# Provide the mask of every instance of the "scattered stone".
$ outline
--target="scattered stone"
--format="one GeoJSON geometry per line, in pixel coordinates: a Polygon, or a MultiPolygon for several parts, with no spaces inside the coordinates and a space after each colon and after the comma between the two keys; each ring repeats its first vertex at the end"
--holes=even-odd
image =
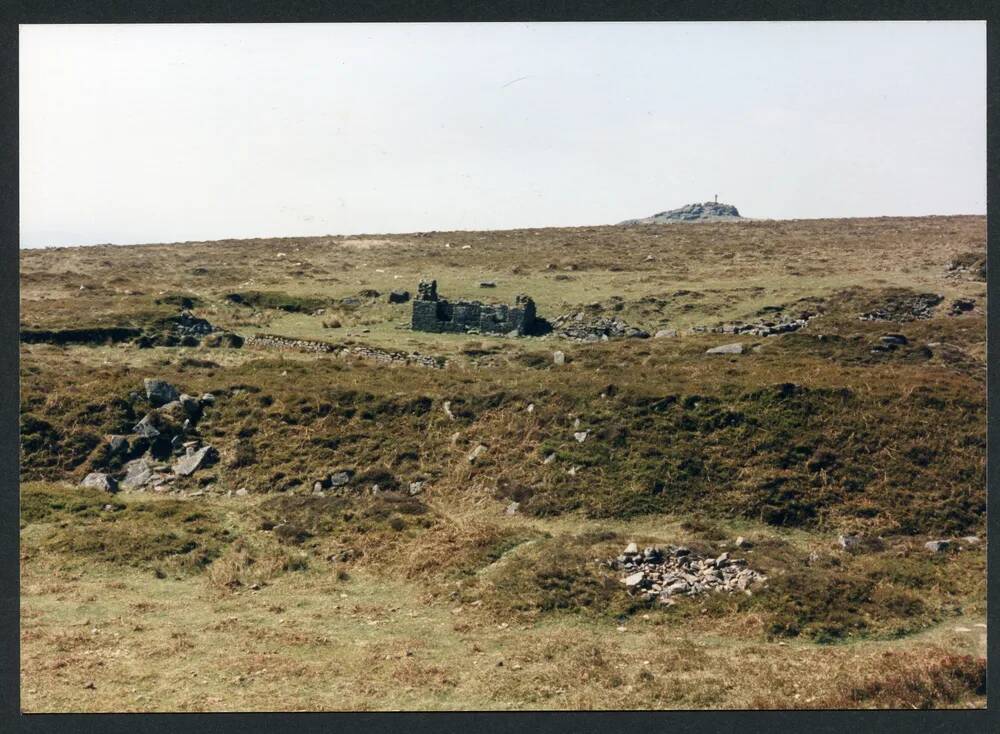
{"type": "Polygon", "coordinates": [[[943,300],[943,296],[931,293],[907,294],[889,296],[883,305],[873,310],[860,315],[860,320],[875,321],[892,321],[901,322],[928,319],[933,316],[933,309],[943,300]]]}
{"type": "Polygon", "coordinates": [[[409,493],[411,496],[419,494],[422,492],[424,483],[421,481],[410,482],[408,489],[409,493]]]}
{"type": "Polygon", "coordinates": [[[520,506],[520,502],[513,501],[506,507],[505,514],[511,516],[516,514],[520,506]]]}
{"type": "Polygon", "coordinates": [[[937,540],[924,543],[924,548],[929,551],[935,553],[939,553],[948,550],[951,546],[951,542],[947,540],[937,540]]]}
{"type": "Polygon", "coordinates": [[[451,401],[444,401],[443,405],[443,409],[445,413],[449,419],[454,421],[456,419],[450,408],[451,408],[451,401]]]}
{"type": "Polygon", "coordinates": [[[147,378],[143,380],[147,397],[151,404],[156,407],[178,400],[180,395],[175,387],[163,380],[154,378],[147,378]]]}
{"type": "Polygon", "coordinates": [[[556,458],[556,454],[553,452],[546,456],[544,460],[543,459],[543,464],[547,465],[553,463],[556,458]]]}
{"type": "Polygon", "coordinates": [[[641,571],[628,576],[623,580],[627,588],[632,589],[636,588],[646,580],[646,574],[641,571]]]}
{"type": "Polygon", "coordinates": [[[974,280],[983,281],[987,281],[987,262],[985,254],[970,252],[958,255],[948,263],[946,277],[966,278],[974,280]]]}
{"type": "Polygon", "coordinates": [[[880,343],[888,347],[894,348],[898,346],[903,346],[909,344],[907,337],[901,334],[885,334],[879,338],[880,343]]]}
{"type": "Polygon", "coordinates": [[[613,318],[607,318],[599,316],[592,316],[583,311],[573,313],[563,314],[555,319],[552,325],[555,332],[558,336],[578,341],[589,342],[607,341],[614,338],[649,338],[650,334],[643,330],[629,325],[617,317],[613,318]]]}
{"type": "Polygon", "coordinates": [[[588,431],[582,431],[578,432],[575,432],[574,435],[575,440],[579,443],[583,443],[588,436],[588,431]]]}
{"type": "Polygon", "coordinates": [[[115,493],[118,489],[118,484],[114,478],[104,473],[98,472],[92,472],[85,477],[81,482],[81,486],[85,487],[98,489],[110,493],[115,493]]]}
{"type": "Polygon", "coordinates": [[[338,488],[347,485],[350,481],[353,475],[353,471],[349,470],[341,470],[336,472],[335,472],[328,477],[328,486],[332,488],[338,488]]]}
{"type": "Polygon", "coordinates": [[[886,547],[884,539],[880,536],[849,535],[840,537],[845,539],[839,543],[845,550],[853,551],[876,552],[883,551],[886,547]]]}
{"type": "Polygon", "coordinates": [[[248,490],[244,488],[240,488],[235,491],[235,495],[239,497],[247,496],[248,494],[248,490]]]}
{"type": "Polygon", "coordinates": [[[143,458],[139,458],[125,464],[126,475],[121,482],[121,486],[125,489],[133,490],[141,487],[148,483],[153,476],[153,468],[149,462],[143,458]]]}
{"type": "Polygon", "coordinates": [[[678,331],[675,329],[662,329],[655,332],[652,338],[673,338],[678,336],[678,331]]]}
{"type": "Polygon", "coordinates": [[[409,301],[411,297],[409,291],[403,290],[392,290],[388,296],[388,303],[395,304],[405,303],[409,301]]]}
{"type": "Polygon", "coordinates": [[[565,354],[561,351],[553,351],[553,363],[556,365],[565,365],[565,354]]]}
{"type": "Polygon", "coordinates": [[[861,543],[860,537],[855,535],[840,535],[838,538],[838,543],[840,547],[846,550],[850,550],[859,547],[861,543]]]}
{"type": "Polygon", "coordinates": [[[966,536],[961,538],[962,542],[968,545],[979,545],[982,541],[976,536],[966,536]]]}
{"type": "Polygon", "coordinates": [[[956,316],[974,309],[975,305],[975,299],[971,298],[957,298],[950,304],[949,313],[956,316]]]}
{"type": "Polygon", "coordinates": [[[181,476],[188,476],[203,466],[209,463],[216,457],[217,453],[212,446],[207,445],[193,453],[180,459],[174,464],[173,469],[174,474],[181,476]]]}
{"type": "Polygon", "coordinates": [[[153,425],[157,418],[156,413],[147,413],[133,428],[133,432],[146,439],[154,439],[160,435],[160,431],[153,425]]]}
{"type": "Polygon", "coordinates": [[[189,418],[196,421],[201,415],[202,409],[200,401],[192,396],[185,394],[181,394],[178,401],[189,418]]]}
{"type": "Polygon", "coordinates": [[[479,288],[496,288],[496,282],[494,281],[485,280],[479,282],[479,288]]]}
{"type": "Polygon", "coordinates": [[[527,406],[526,411],[526,412],[531,413],[535,412],[534,411],[535,407],[533,403],[532,403],[527,406]]]}
{"type": "Polygon", "coordinates": [[[742,536],[736,538],[734,543],[735,547],[739,549],[746,549],[750,548],[754,545],[742,536]]]}
{"type": "Polygon", "coordinates": [[[127,454],[129,447],[129,442],[126,436],[118,435],[108,436],[108,456],[115,456],[127,454]]]}
{"type": "Polygon", "coordinates": [[[467,457],[469,462],[474,464],[487,450],[486,446],[482,444],[478,444],[473,450],[467,457]]]}
{"type": "Polygon", "coordinates": [[[706,350],[705,354],[742,354],[744,350],[743,343],[733,343],[731,344],[723,345],[711,348],[706,350]]]}
{"type": "Polygon", "coordinates": [[[203,405],[211,405],[215,403],[216,397],[211,393],[204,393],[199,397],[199,402],[203,405]]]}
{"type": "Polygon", "coordinates": [[[186,413],[182,404],[179,400],[175,400],[160,406],[158,410],[162,415],[166,415],[175,420],[180,421],[184,419],[186,415],[186,413]]]}

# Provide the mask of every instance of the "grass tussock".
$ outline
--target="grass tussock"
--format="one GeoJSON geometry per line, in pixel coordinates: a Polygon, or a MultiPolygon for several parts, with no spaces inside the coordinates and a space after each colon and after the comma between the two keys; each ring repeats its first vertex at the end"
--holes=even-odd
{"type": "Polygon", "coordinates": [[[841,690],[821,701],[817,708],[844,709],[848,708],[925,709],[953,707],[986,695],[986,659],[969,655],[958,655],[936,650],[926,653],[886,652],[878,663],[877,670],[859,683],[842,685],[841,690]]]}
{"type": "Polygon", "coordinates": [[[210,565],[206,574],[208,583],[215,588],[227,591],[234,591],[246,588],[260,588],[276,577],[287,572],[305,570],[308,566],[308,555],[303,552],[294,552],[276,542],[259,539],[254,542],[241,537],[227,547],[223,554],[210,565]]]}
{"type": "Polygon", "coordinates": [[[22,526],[43,523],[46,527],[38,542],[40,550],[55,553],[78,561],[86,559],[108,564],[136,567],[159,572],[198,573],[220,556],[233,537],[216,512],[174,499],[157,498],[123,503],[89,489],[47,485],[24,485],[22,489],[22,526]]]}

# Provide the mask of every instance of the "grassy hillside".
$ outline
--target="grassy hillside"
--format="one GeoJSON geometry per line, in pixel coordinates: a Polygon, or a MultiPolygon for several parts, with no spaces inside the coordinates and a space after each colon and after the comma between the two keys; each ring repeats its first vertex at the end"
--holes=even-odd
{"type": "Polygon", "coordinates": [[[985,544],[959,541],[943,554],[924,549],[927,540],[985,535],[985,221],[984,217],[931,217],[430,233],[54,249],[22,252],[22,629],[24,706],[31,710],[151,710],[441,708],[851,707],[984,705],[985,544]],[[75,486],[91,471],[121,476],[127,456],[110,452],[107,435],[127,433],[151,408],[142,385],[153,376],[191,395],[213,394],[191,435],[218,450],[218,462],[170,482],[168,491],[104,493],[75,486]],[[661,337],[586,343],[559,336],[515,338],[413,332],[409,304],[389,304],[390,289],[415,290],[421,277],[436,278],[442,297],[508,302],[527,292],[547,320],[617,318],[661,337]],[[734,553],[769,577],[749,594],[709,594],[659,606],[627,593],[618,573],[601,564],[630,543],[686,545],[699,554],[734,553]],[[346,355],[165,340],[183,309],[243,338],[262,333],[331,343],[346,355]],[[365,348],[440,357],[444,368],[376,361],[365,348]],[[804,328],[771,336],[735,332],[742,326],[803,317],[804,328]],[[314,495],[312,483],[342,469],[351,477],[343,488],[314,495]],[[156,666],[144,659],[150,649],[173,660],[183,650],[185,665],[156,666]],[[710,347],[741,343],[741,354],[705,354],[710,347]],[[841,548],[840,534],[865,539],[856,549],[841,548]],[[219,660],[220,640],[243,652],[219,660]]]}

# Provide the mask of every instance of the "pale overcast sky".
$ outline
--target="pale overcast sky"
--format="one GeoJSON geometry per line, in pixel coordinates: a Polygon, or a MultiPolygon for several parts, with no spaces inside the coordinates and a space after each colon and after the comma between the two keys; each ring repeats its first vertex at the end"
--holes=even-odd
{"type": "Polygon", "coordinates": [[[116,25],[21,26],[20,39],[20,201],[22,246],[166,242],[229,238],[606,224],[712,198],[735,205],[749,218],[791,218],[986,213],[986,23],[758,23],[116,25]]]}

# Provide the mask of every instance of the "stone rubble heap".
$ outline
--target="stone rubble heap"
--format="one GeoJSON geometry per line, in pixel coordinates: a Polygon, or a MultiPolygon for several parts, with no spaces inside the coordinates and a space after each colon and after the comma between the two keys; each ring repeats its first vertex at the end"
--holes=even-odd
{"type": "Polygon", "coordinates": [[[161,379],[147,378],[144,382],[146,397],[151,408],[134,426],[131,435],[108,435],[104,455],[105,463],[116,457],[124,463],[118,477],[107,471],[93,471],[84,478],[80,485],[115,492],[120,489],[143,491],[150,489],[157,492],[171,491],[171,485],[179,477],[185,477],[218,461],[218,452],[213,446],[202,443],[195,429],[206,408],[215,403],[215,396],[208,392],[198,398],[179,392],[176,387],[161,379]]]}
{"type": "Polygon", "coordinates": [[[807,325],[810,319],[814,317],[815,313],[806,311],[801,313],[796,317],[782,315],[777,319],[764,320],[751,324],[723,324],[712,329],[713,333],[734,334],[743,334],[764,337],[797,331],[807,325]]]}
{"type": "Polygon", "coordinates": [[[182,335],[203,336],[214,332],[218,329],[206,320],[195,316],[189,311],[185,310],[173,321],[173,328],[177,333],[182,335]]]}
{"type": "Polygon", "coordinates": [[[240,348],[243,344],[243,339],[237,334],[220,329],[205,319],[196,316],[188,310],[183,310],[177,315],[163,320],[158,327],[143,331],[134,341],[139,348],[163,347],[193,347],[202,345],[212,348],[240,348]]]}
{"type": "Polygon", "coordinates": [[[987,277],[987,263],[985,254],[969,253],[965,253],[952,259],[948,264],[946,273],[946,277],[970,279],[981,281],[986,281],[987,277]]]}
{"type": "Polygon", "coordinates": [[[553,331],[557,336],[587,342],[606,341],[613,338],[649,338],[650,334],[646,331],[629,325],[618,318],[591,317],[583,311],[574,313],[564,314],[556,318],[552,323],[553,331]]]}
{"type": "Polygon", "coordinates": [[[766,576],[747,567],[747,560],[730,558],[727,552],[714,558],[701,556],[684,547],[647,547],[640,551],[636,543],[630,543],[618,557],[607,562],[610,567],[625,573],[621,580],[630,593],[649,601],[656,600],[663,604],[674,604],[674,597],[683,596],[692,597],[710,592],[749,592],[751,586],[766,583],[766,576]]]}
{"type": "Polygon", "coordinates": [[[924,293],[915,295],[893,296],[886,300],[881,306],[859,316],[860,320],[871,321],[895,321],[899,322],[930,319],[933,315],[934,308],[943,300],[943,296],[932,293],[924,293]]]}

